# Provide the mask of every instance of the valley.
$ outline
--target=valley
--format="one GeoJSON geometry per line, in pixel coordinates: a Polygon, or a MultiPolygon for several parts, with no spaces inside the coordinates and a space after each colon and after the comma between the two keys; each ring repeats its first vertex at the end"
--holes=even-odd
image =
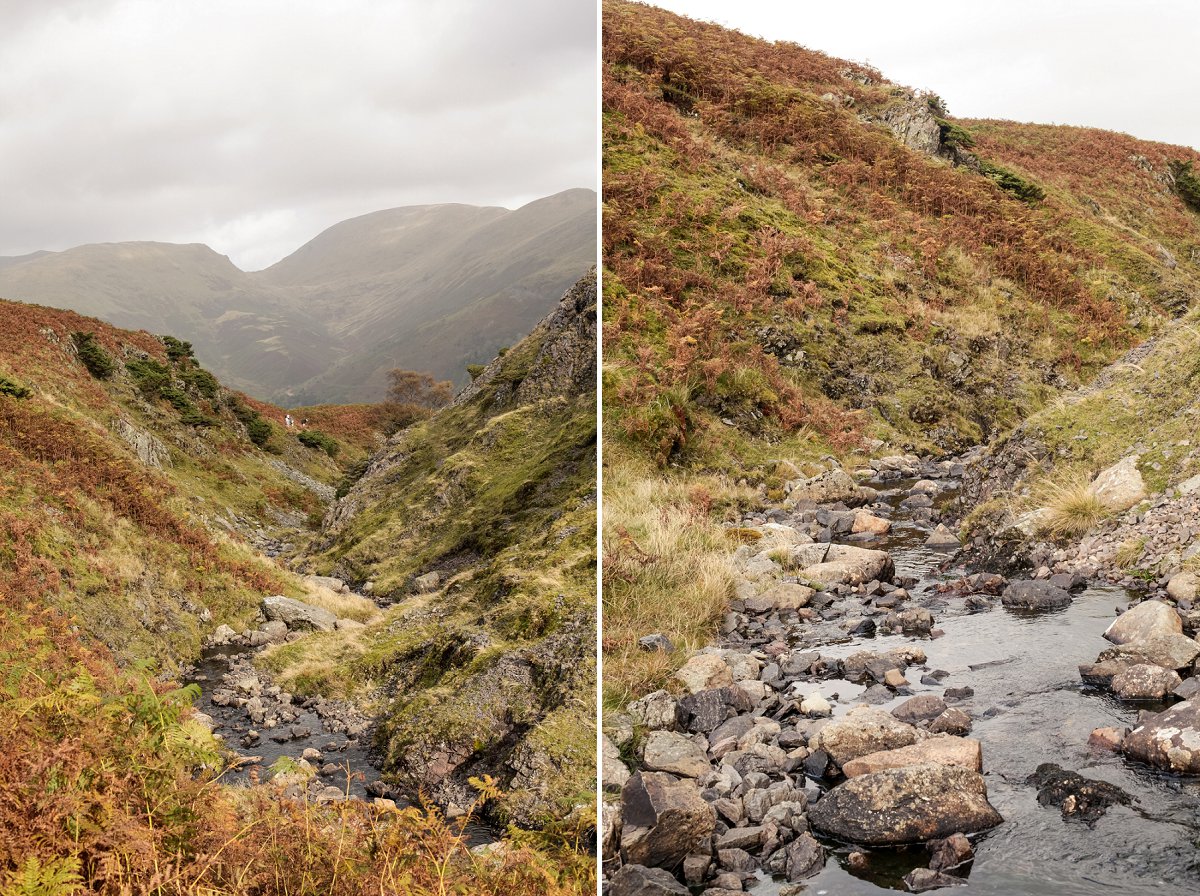
{"type": "Polygon", "coordinates": [[[873,68],[617,0],[604,8],[604,720],[602,853],[609,896],[643,893],[919,892],[962,885],[987,893],[1188,892],[1194,888],[1196,635],[1196,455],[1193,414],[1200,213],[1190,193],[1197,150],[1086,128],[955,118],[938,94],[901,87],[873,68]]]}

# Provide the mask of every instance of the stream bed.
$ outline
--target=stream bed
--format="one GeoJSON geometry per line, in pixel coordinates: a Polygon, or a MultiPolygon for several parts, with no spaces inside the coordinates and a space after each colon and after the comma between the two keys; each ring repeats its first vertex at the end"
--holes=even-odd
{"type": "MultiPolygon", "coordinates": [[[[1091,662],[1106,645],[1102,633],[1133,596],[1118,587],[1094,586],[1075,592],[1073,602],[1062,610],[1033,614],[996,607],[985,612],[967,613],[962,599],[937,595],[936,584],[962,578],[963,568],[945,568],[952,554],[924,546],[928,530],[915,524],[893,500],[892,532],[867,546],[890,551],[899,577],[914,577],[913,601],[932,610],[943,635],[931,640],[897,635],[845,638],[818,646],[822,656],[842,657],[864,649],[880,652],[911,643],[922,647],[928,658],[923,670],[910,669],[911,691],[879,707],[888,710],[915,694],[943,694],[946,688],[972,688],[973,695],[952,703],[972,716],[971,737],[982,742],[984,771],[990,801],[1004,817],[1003,825],[972,839],[976,854],[967,879],[970,893],[1081,896],[1085,894],[1196,894],[1200,889],[1200,780],[1164,775],[1088,746],[1089,734],[1099,726],[1136,726],[1139,709],[1161,709],[1162,705],[1125,703],[1081,683],[1077,665],[1091,662]],[[1113,805],[1091,828],[1078,819],[1064,819],[1057,808],[1039,806],[1036,786],[1025,781],[1045,761],[1118,786],[1134,798],[1130,806],[1113,805]],[[926,670],[950,673],[937,683],[917,683],[926,670]]],[[[924,850],[871,850],[867,868],[850,870],[847,860],[853,848],[825,839],[830,854],[825,869],[805,882],[805,893],[854,896],[907,890],[900,878],[929,858],[924,850]]],[[[842,680],[826,680],[815,689],[840,696],[833,714],[844,714],[861,686],[842,680]]],[[[773,896],[782,886],[761,871],[756,893],[773,896]]]]}

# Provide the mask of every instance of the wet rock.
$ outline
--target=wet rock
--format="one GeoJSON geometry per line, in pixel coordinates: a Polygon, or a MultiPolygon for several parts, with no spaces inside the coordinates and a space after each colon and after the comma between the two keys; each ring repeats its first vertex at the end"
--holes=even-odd
{"type": "Polygon", "coordinates": [[[842,584],[856,585],[875,580],[890,581],[894,574],[894,565],[887,552],[855,547],[850,545],[831,544],[828,548],[824,561],[807,567],[800,574],[801,578],[828,586],[842,584]]]}
{"type": "Polygon", "coordinates": [[[941,715],[947,708],[945,703],[940,697],[930,694],[923,694],[911,698],[892,709],[892,715],[904,722],[915,724],[926,721],[931,721],[941,715]]]}
{"type": "Polygon", "coordinates": [[[670,640],[660,633],[653,634],[644,636],[638,639],[638,645],[640,649],[652,652],[671,652],[674,648],[670,640]]]}
{"type": "Polygon", "coordinates": [[[621,867],[607,883],[606,892],[609,896],[688,896],[689,891],[667,871],[661,868],[652,868],[637,864],[628,864],[621,867]]]}
{"type": "Polygon", "coordinates": [[[675,698],[665,690],[658,690],[632,702],[625,708],[633,721],[651,730],[672,729],[678,724],[679,706],[675,698]]]}
{"type": "Polygon", "coordinates": [[[652,771],[668,772],[685,777],[698,778],[710,772],[711,768],[706,751],[689,738],[673,732],[660,730],[651,732],[644,747],[643,762],[644,767],[652,771]]]}
{"type": "Polygon", "coordinates": [[[1060,807],[1063,819],[1078,818],[1091,827],[1113,804],[1128,805],[1133,799],[1120,788],[1110,783],[1086,778],[1073,771],[1065,770],[1053,763],[1042,763],[1026,781],[1038,788],[1038,801],[1040,805],[1060,807]]]}
{"type": "Polygon", "coordinates": [[[1095,748],[1115,752],[1119,751],[1124,740],[1130,731],[1129,727],[1102,727],[1093,730],[1088,740],[1088,746],[1095,748]]]}
{"type": "Polygon", "coordinates": [[[1160,713],[1147,715],[1122,742],[1122,752],[1128,757],[1167,771],[1190,774],[1200,773],[1200,702],[1183,701],[1160,713]]]}
{"type": "Polygon", "coordinates": [[[928,739],[906,747],[873,753],[846,762],[842,767],[843,775],[850,778],[885,770],[919,765],[932,764],[963,767],[977,772],[982,771],[982,753],[980,741],[968,738],[946,736],[928,739]]]}
{"type": "Polygon", "coordinates": [[[927,735],[913,726],[900,721],[887,712],[872,707],[860,706],[851,710],[846,716],[834,720],[820,730],[810,741],[810,750],[826,752],[840,768],[853,759],[873,753],[911,745],[927,735]]]}
{"type": "Polygon", "coordinates": [[[1181,683],[1180,677],[1174,670],[1148,664],[1137,664],[1129,667],[1113,677],[1110,686],[1114,694],[1122,699],[1131,700],[1160,700],[1181,683]]]}
{"type": "Polygon", "coordinates": [[[973,849],[967,837],[961,833],[955,833],[949,837],[939,840],[931,841],[928,845],[931,854],[930,869],[937,871],[945,871],[960,867],[974,858],[973,849]]]}
{"type": "Polygon", "coordinates": [[[697,784],[689,779],[679,779],[662,772],[639,772],[628,780],[622,792],[622,818],[621,851],[626,862],[654,867],[674,868],[712,836],[716,823],[716,811],[701,797],[697,784]]]}
{"type": "Polygon", "coordinates": [[[1130,641],[1107,649],[1099,655],[1097,662],[1126,657],[1130,657],[1138,661],[1168,669],[1180,670],[1189,667],[1200,654],[1200,644],[1183,634],[1159,634],[1145,640],[1130,641]]]}
{"type": "Polygon", "coordinates": [[[1093,664],[1080,664],[1078,668],[1081,678],[1085,684],[1108,689],[1114,677],[1138,662],[1135,656],[1123,656],[1093,664]]]}
{"type": "Polygon", "coordinates": [[[701,653],[693,656],[672,676],[680,682],[692,693],[710,688],[732,686],[734,681],[729,667],[720,655],[709,653],[701,653]]]}
{"type": "Polygon", "coordinates": [[[903,877],[904,882],[910,892],[919,893],[941,888],[966,885],[966,881],[964,879],[929,868],[916,868],[903,877]]]}
{"type": "Polygon", "coordinates": [[[334,631],[338,617],[328,611],[305,603],[301,601],[279,595],[265,597],[259,607],[268,621],[282,621],[290,631],[299,630],[334,631]]]}
{"type": "Polygon", "coordinates": [[[1013,609],[1040,611],[1060,608],[1069,605],[1072,600],[1069,592],[1043,581],[1030,581],[1012,582],[1001,595],[1001,601],[1004,606],[1013,609]]]}
{"type": "Polygon", "coordinates": [[[785,849],[786,860],[784,871],[789,882],[796,882],[811,877],[824,868],[825,862],[824,848],[806,831],[790,843],[785,849]]]}
{"type": "Polygon", "coordinates": [[[956,708],[949,708],[929,724],[929,731],[936,734],[943,733],[958,736],[964,736],[970,732],[972,725],[970,717],[964,712],[956,708]]]}
{"type": "Polygon", "coordinates": [[[852,534],[865,533],[873,535],[882,535],[888,533],[892,525],[890,521],[874,515],[864,510],[860,510],[855,514],[851,528],[852,534]]]}
{"type": "Polygon", "coordinates": [[[956,535],[952,532],[943,524],[939,524],[926,540],[925,545],[929,547],[938,548],[955,548],[960,546],[960,541],[956,535]]]}
{"type": "Polygon", "coordinates": [[[1147,641],[1157,635],[1182,634],[1182,622],[1173,607],[1161,601],[1155,600],[1147,600],[1132,607],[1116,619],[1103,634],[1106,639],[1118,645],[1139,641],[1147,641]]]}
{"type": "Polygon", "coordinates": [[[1004,821],[987,799],[986,783],[979,773],[960,767],[927,764],[881,771],[853,778],[825,794],[809,812],[810,823],[818,830],[847,841],[867,845],[896,845],[922,842],[960,832],[971,833],[989,829],[1004,821]]]}
{"type": "Polygon", "coordinates": [[[926,636],[930,634],[935,620],[929,610],[923,607],[911,607],[903,610],[889,613],[880,627],[885,631],[897,631],[911,635],[926,636]]]}

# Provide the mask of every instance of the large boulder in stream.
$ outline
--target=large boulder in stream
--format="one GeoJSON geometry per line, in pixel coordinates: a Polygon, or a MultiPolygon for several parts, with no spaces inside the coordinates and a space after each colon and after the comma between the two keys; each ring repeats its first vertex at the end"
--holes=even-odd
{"type": "Polygon", "coordinates": [[[914,726],[898,720],[889,712],[869,706],[857,706],[843,717],[827,724],[810,739],[809,748],[812,752],[824,751],[841,768],[849,761],[874,753],[909,746],[929,736],[914,726]]]}
{"type": "Polygon", "coordinates": [[[1148,716],[1126,736],[1121,745],[1121,750],[1127,757],[1167,771],[1185,774],[1200,774],[1200,701],[1183,701],[1160,713],[1148,716]]]}
{"type": "Polygon", "coordinates": [[[1146,641],[1161,635],[1182,634],[1182,621],[1174,608],[1164,602],[1156,600],[1147,600],[1132,607],[1116,619],[1103,634],[1106,639],[1118,645],[1134,642],[1146,641]]]}
{"type": "Polygon", "coordinates": [[[658,772],[643,772],[633,775],[622,790],[622,829],[620,847],[625,863],[672,869],[680,865],[687,855],[708,844],[716,825],[716,811],[701,797],[698,785],[691,779],[678,779],[669,774],[658,772]]]}
{"type": "Polygon", "coordinates": [[[265,597],[261,603],[261,611],[268,621],[281,621],[291,630],[334,631],[338,619],[333,613],[292,598],[279,595],[265,597]]]}
{"type": "Polygon", "coordinates": [[[859,584],[872,581],[891,581],[894,575],[893,562],[888,552],[861,548],[848,545],[831,544],[825,553],[823,562],[808,566],[799,573],[800,578],[827,586],[841,584],[859,584]]]}
{"type": "Polygon", "coordinates": [[[1001,602],[1006,608],[1036,611],[1058,609],[1069,605],[1072,601],[1070,594],[1065,590],[1044,581],[1030,580],[1012,582],[1001,595],[1001,602]]]}
{"type": "Polygon", "coordinates": [[[1137,662],[1159,666],[1165,669],[1180,670],[1190,667],[1195,659],[1200,655],[1200,643],[1182,634],[1162,634],[1144,640],[1128,641],[1105,650],[1099,656],[1096,662],[1101,663],[1107,660],[1128,657],[1137,662]]]}
{"type": "Polygon", "coordinates": [[[816,504],[844,503],[850,506],[863,503],[859,485],[841,468],[835,468],[814,477],[797,482],[792,488],[787,497],[786,506],[793,506],[805,502],[816,504]]]}
{"type": "Polygon", "coordinates": [[[928,764],[879,771],[853,778],[825,794],[809,811],[809,820],[815,829],[845,841],[873,846],[912,844],[950,836],[955,833],[972,833],[990,829],[1004,821],[998,811],[988,802],[986,784],[982,776],[975,771],[957,766],[928,764]]]}

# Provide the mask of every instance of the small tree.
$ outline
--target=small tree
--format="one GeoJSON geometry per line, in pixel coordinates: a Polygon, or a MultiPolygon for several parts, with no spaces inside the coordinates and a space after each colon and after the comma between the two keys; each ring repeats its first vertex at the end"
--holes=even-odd
{"type": "Polygon", "coordinates": [[[388,372],[390,384],[388,396],[391,402],[401,405],[413,405],[430,410],[435,410],[449,404],[453,396],[453,383],[449,381],[435,381],[432,374],[396,368],[388,372]]]}
{"type": "Polygon", "coordinates": [[[92,332],[74,332],[72,336],[72,340],[77,350],[79,358],[92,376],[98,379],[110,379],[118,368],[111,355],[100,346],[92,332]]]}

